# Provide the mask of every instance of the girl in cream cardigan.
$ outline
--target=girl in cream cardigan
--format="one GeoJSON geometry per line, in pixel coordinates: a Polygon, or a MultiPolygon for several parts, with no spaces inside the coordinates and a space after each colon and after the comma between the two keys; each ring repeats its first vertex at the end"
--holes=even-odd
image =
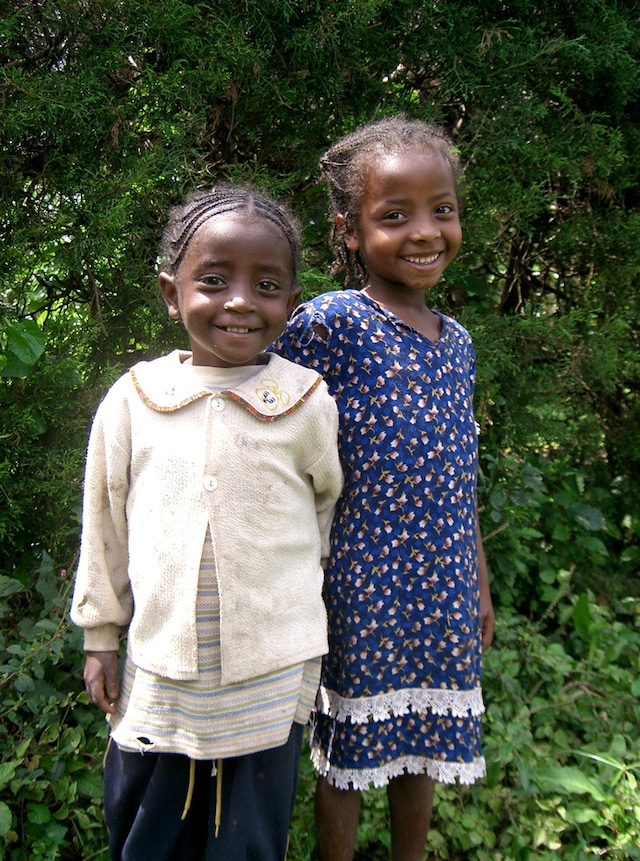
{"type": "Polygon", "coordinates": [[[225,185],[197,193],[171,211],[163,237],[160,288],[170,316],[183,322],[192,348],[136,365],[113,385],[95,415],[87,455],[81,553],[70,616],[84,631],[86,658],[84,680],[90,699],[109,716],[110,742],[105,765],[105,813],[111,858],[126,861],[205,861],[254,858],[269,861],[284,860],[296,788],[302,731],[313,705],[327,640],[321,558],[327,555],[332,515],[343,481],[337,453],[337,409],[320,375],[265,351],[283,329],[300,293],[296,280],[299,245],[298,225],[285,207],[253,189],[225,185]],[[118,673],[120,641],[127,640],[122,673],[118,673]]]}

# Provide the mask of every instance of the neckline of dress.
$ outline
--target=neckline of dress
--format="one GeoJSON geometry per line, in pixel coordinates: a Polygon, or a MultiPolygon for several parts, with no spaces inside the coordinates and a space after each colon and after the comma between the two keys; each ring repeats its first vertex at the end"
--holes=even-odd
{"type": "Polygon", "coordinates": [[[411,332],[423,339],[435,347],[439,345],[442,341],[448,328],[447,319],[441,312],[431,308],[429,309],[440,319],[441,327],[440,337],[435,341],[416,329],[385,306],[383,305],[361,289],[357,291],[360,297],[364,297],[368,303],[372,305],[395,323],[400,325],[411,332]]]}

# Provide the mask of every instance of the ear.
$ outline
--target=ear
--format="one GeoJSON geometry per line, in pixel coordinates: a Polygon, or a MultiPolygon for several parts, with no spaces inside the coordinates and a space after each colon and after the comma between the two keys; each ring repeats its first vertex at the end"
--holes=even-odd
{"type": "Polygon", "coordinates": [[[294,309],[297,305],[303,290],[302,286],[296,285],[292,287],[289,296],[287,304],[287,308],[288,314],[291,314],[294,309]]]}
{"type": "Polygon", "coordinates": [[[349,216],[339,213],[335,218],[335,222],[338,233],[342,238],[347,248],[352,251],[357,251],[359,248],[359,241],[354,228],[353,223],[349,216]]]}
{"type": "Polygon", "coordinates": [[[169,316],[174,320],[181,320],[181,315],[178,298],[178,292],[175,280],[175,276],[164,272],[160,272],[158,278],[160,290],[168,310],[169,316]]]}

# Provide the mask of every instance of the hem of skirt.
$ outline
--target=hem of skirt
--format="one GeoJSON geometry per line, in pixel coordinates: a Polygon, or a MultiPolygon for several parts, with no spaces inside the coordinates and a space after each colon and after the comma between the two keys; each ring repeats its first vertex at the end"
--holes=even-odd
{"type": "Polygon", "coordinates": [[[480,686],[470,690],[462,690],[413,688],[390,692],[369,697],[361,697],[350,699],[342,697],[334,691],[320,685],[316,702],[316,711],[330,716],[341,722],[362,723],[385,721],[393,717],[411,713],[424,714],[429,712],[442,716],[466,717],[470,714],[477,717],[483,714],[485,710],[480,686]]]}
{"type": "Polygon", "coordinates": [[[183,755],[193,760],[204,761],[241,757],[284,745],[287,741],[294,723],[304,726],[304,722],[292,718],[275,731],[258,734],[251,734],[244,738],[239,735],[229,739],[226,743],[213,743],[192,737],[178,736],[174,734],[164,735],[156,735],[153,730],[138,733],[122,731],[122,723],[109,734],[120,750],[143,755],[151,753],[183,755]]]}
{"type": "Polygon", "coordinates": [[[344,790],[354,789],[359,791],[384,787],[393,779],[403,774],[425,774],[437,782],[444,784],[456,784],[470,785],[486,776],[486,765],[484,757],[477,757],[468,763],[433,760],[420,756],[404,756],[378,767],[357,769],[340,769],[331,765],[320,748],[312,748],[311,753],[311,760],[316,771],[334,787],[344,790]]]}

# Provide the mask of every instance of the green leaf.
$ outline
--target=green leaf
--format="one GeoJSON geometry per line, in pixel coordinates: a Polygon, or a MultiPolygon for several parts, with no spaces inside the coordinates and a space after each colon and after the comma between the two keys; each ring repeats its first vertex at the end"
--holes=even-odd
{"type": "Polygon", "coordinates": [[[595,801],[604,802],[607,796],[603,791],[599,783],[586,775],[578,769],[573,767],[547,767],[535,772],[533,776],[534,781],[544,792],[566,794],[589,794],[595,801]]]}
{"type": "Polygon", "coordinates": [[[45,824],[51,820],[51,814],[48,808],[43,805],[31,805],[28,810],[27,817],[29,821],[35,824],[45,824]]]}
{"type": "Polygon", "coordinates": [[[34,682],[31,676],[25,673],[23,673],[17,677],[13,683],[13,687],[20,693],[26,693],[32,691],[34,688],[34,682]]]}
{"type": "Polygon", "coordinates": [[[605,519],[602,513],[598,508],[589,505],[578,503],[571,505],[571,510],[577,523],[584,528],[591,531],[599,531],[605,528],[605,519]]]}
{"type": "Polygon", "coordinates": [[[0,837],[4,838],[11,827],[12,821],[12,815],[10,809],[5,802],[0,801],[0,837]]]}
{"type": "Polygon", "coordinates": [[[18,581],[12,578],[0,574],[0,598],[8,597],[23,590],[23,585],[18,581]]]}
{"type": "Polygon", "coordinates": [[[489,292],[489,288],[486,282],[466,271],[461,268],[458,264],[453,263],[448,266],[446,277],[447,282],[473,295],[487,296],[489,292]]]}
{"type": "Polygon", "coordinates": [[[77,783],[78,791],[81,795],[92,798],[101,798],[103,791],[102,779],[100,774],[93,772],[87,772],[79,777],[77,783]]]}
{"type": "Polygon", "coordinates": [[[590,610],[588,597],[586,593],[582,593],[578,599],[574,609],[573,616],[575,627],[583,640],[588,641],[592,624],[592,619],[590,610]]]}
{"type": "Polygon", "coordinates": [[[608,551],[601,539],[591,535],[584,535],[579,538],[579,546],[593,553],[598,556],[605,557],[609,555],[608,551]]]}
{"type": "Polygon", "coordinates": [[[29,375],[30,365],[20,361],[17,357],[13,355],[0,357],[4,360],[0,367],[0,376],[4,377],[19,378],[23,378],[29,375]]]}
{"type": "Polygon", "coordinates": [[[33,320],[26,320],[21,322],[11,322],[5,326],[4,333],[7,339],[7,349],[21,362],[28,366],[33,365],[44,352],[46,337],[33,320]]]}
{"type": "Polygon", "coordinates": [[[15,762],[5,762],[0,764],[0,788],[6,785],[15,775],[15,762]]]}

